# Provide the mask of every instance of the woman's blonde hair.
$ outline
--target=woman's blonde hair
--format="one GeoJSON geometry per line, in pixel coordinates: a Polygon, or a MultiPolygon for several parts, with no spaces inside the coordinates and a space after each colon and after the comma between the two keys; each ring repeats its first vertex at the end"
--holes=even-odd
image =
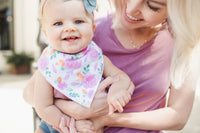
{"type": "Polygon", "coordinates": [[[125,8],[125,5],[124,0],[109,0],[109,2],[113,12],[114,12],[113,21],[112,20],[113,24],[112,27],[116,27],[120,22],[120,18],[124,8],[125,8]]]}
{"type": "Polygon", "coordinates": [[[194,81],[190,83],[193,88],[195,89],[198,80],[200,75],[200,43],[200,0],[168,0],[169,23],[172,29],[172,32],[175,37],[175,42],[173,55],[172,60],[170,75],[172,85],[176,88],[180,88],[186,80],[186,77],[192,77],[192,81],[194,81]]]}

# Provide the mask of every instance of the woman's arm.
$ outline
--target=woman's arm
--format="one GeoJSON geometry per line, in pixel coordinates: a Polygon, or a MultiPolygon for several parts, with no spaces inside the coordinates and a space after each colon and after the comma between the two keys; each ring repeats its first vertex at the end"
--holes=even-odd
{"type": "Polygon", "coordinates": [[[151,111],[134,113],[115,113],[111,115],[108,115],[101,117],[93,119],[96,129],[98,129],[102,127],[102,126],[119,127],[124,127],[140,129],[145,130],[179,130],[183,128],[187,121],[191,112],[193,104],[195,91],[191,88],[189,84],[191,80],[187,79],[188,82],[183,84],[182,88],[179,89],[171,88],[169,97],[167,107],[164,108],[151,111]]]}

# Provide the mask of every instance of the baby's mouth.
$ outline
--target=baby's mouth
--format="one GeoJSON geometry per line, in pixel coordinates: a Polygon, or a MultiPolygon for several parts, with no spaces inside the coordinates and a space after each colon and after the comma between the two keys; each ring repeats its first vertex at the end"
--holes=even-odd
{"type": "Polygon", "coordinates": [[[67,37],[63,38],[63,40],[70,41],[76,40],[80,38],[81,37],[73,36],[69,36],[71,37],[67,37]]]}

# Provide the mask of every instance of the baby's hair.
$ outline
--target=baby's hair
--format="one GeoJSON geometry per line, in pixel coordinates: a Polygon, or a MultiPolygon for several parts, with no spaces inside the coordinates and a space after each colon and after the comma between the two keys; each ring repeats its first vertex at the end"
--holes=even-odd
{"type": "Polygon", "coordinates": [[[41,0],[39,8],[38,18],[39,22],[41,22],[43,15],[43,9],[47,1],[48,0],[41,0]]]}
{"type": "Polygon", "coordinates": [[[175,43],[170,72],[170,76],[172,84],[175,88],[180,88],[188,76],[193,79],[192,83],[190,83],[193,88],[195,89],[200,72],[200,59],[199,61],[200,53],[200,14],[200,10],[199,5],[200,7],[200,1],[198,0],[168,0],[168,1],[169,23],[172,28],[172,33],[174,34],[175,38],[175,43]]]}
{"type": "MultiPolygon", "coordinates": [[[[39,21],[42,25],[42,21],[44,12],[44,8],[48,0],[41,0],[39,9],[38,18],[39,21]]],[[[92,21],[94,24],[94,15],[93,11],[92,14],[87,13],[87,11],[85,12],[89,15],[87,16],[91,16],[92,21]]],[[[81,0],[76,0],[79,1],[81,0]]],[[[63,0],[63,1],[64,1],[65,0],[63,0]]]]}

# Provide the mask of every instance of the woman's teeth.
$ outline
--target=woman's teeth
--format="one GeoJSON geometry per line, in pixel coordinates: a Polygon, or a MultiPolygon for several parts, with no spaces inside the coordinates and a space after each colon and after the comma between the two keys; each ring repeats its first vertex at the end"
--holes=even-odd
{"type": "Polygon", "coordinates": [[[127,13],[127,17],[132,20],[137,21],[141,21],[143,19],[138,19],[128,14],[127,13]]]}

